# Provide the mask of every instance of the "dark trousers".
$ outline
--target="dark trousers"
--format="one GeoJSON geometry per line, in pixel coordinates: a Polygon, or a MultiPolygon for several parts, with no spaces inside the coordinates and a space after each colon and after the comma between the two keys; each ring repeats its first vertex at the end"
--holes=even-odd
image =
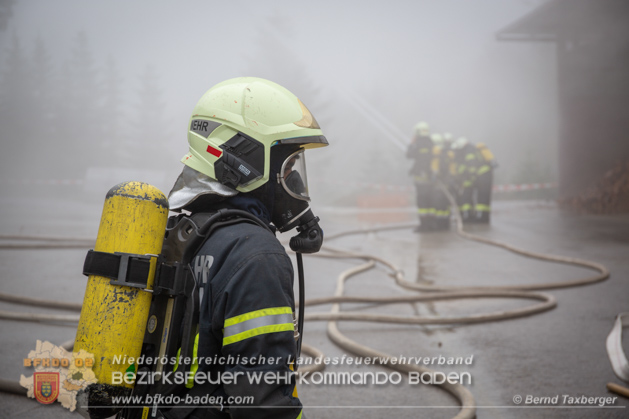
{"type": "Polygon", "coordinates": [[[431,182],[427,181],[415,181],[416,201],[421,229],[425,230],[433,228],[435,212],[434,207],[434,195],[433,190],[434,188],[431,182]]]}
{"type": "Polygon", "coordinates": [[[471,219],[473,207],[473,193],[474,191],[471,185],[459,190],[456,196],[457,200],[457,203],[461,216],[463,222],[469,221],[471,219]]]}
{"type": "Polygon", "coordinates": [[[450,226],[450,203],[446,195],[440,187],[436,183],[434,186],[434,197],[435,219],[435,230],[447,230],[450,226]]]}
{"type": "Polygon", "coordinates": [[[488,172],[484,173],[477,178],[474,187],[475,185],[476,202],[474,206],[474,216],[477,222],[485,223],[489,223],[491,211],[491,198],[493,183],[493,174],[491,170],[488,172]]]}

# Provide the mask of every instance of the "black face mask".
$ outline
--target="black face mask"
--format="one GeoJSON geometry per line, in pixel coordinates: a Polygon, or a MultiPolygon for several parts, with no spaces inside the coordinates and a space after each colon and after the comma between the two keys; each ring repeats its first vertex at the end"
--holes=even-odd
{"type": "Polygon", "coordinates": [[[293,166],[295,157],[288,161],[286,160],[300,150],[300,146],[273,146],[271,150],[270,175],[267,192],[267,198],[270,204],[271,220],[281,233],[297,227],[299,234],[291,239],[289,245],[293,251],[303,253],[314,253],[320,250],[323,239],[323,233],[318,224],[319,218],[315,216],[309,208],[308,200],[298,198],[301,192],[305,192],[306,186],[299,172],[286,170],[293,166]],[[277,178],[282,169],[288,174],[284,176],[283,183],[277,178]],[[285,184],[291,192],[286,191],[285,184]]]}

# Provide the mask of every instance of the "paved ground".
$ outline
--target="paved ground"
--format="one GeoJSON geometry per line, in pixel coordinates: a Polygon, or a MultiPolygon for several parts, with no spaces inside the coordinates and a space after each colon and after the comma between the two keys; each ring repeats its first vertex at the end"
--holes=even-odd
{"type": "MultiPolygon", "coordinates": [[[[604,389],[607,382],[620,382],[613,374],[605,350],[605,340],[617,313],[629,310],[629,216],[578,216],[563,214],[552,205],[527,202],[497,203],[492,226],[469,228],[475,232],[533,250],[595,260],[606,265],[613,274],[606,282],[584,287],[549,291],[558,299],[558,307],[552,311],[530,317],[484,324],[419,327],[351,322],[340,323],[340,330],[352,339],[396,356],[473,357],[472,365],[429,366],[445,372],[469,372],[473,383],[467,386],[479,405],[477,418],[616,418],[627,417],[628,399],[618,398],[611,408],[566,406],[562,396],[615,396],[604,389]],[[544,408],[514,403],[514,396],[559,397],[558,405],[544,408]]],[[[591,274],[588,270],[540,262],[513,255],[501,250],[466,241],[449,232],[418,235],[405,230],[345,237],[328,243],[335,246],[379,255],[402,267],[408,280],[456,286],[536,283],[580,278],[591,274]]],[[[306,405],[308,418],[414,418],[418,417],[451,418],[458,412],[455,400],[442,390],[422,385],[410,385],[405,377],[399,385],[301,385],[300,395],[306,405]]],[[[77,302],[81,302],[86,280],[80,274],[85,250],[1,250],[0,255],[0,292],[77,302]]],[[[100,209],[93,203],[48,202],[44,204],[24,201],[12,205],[0,200],[0,234],[14,234],[95,237],[100,209]]],[[[31,375],[33,370],[22,367],[22,359],[34,348],[36,339],[60,343],[74,337],[75,326],[29,323],[1,320],[0,325],[0,379],[18,380],[20,374],[31,375]]],[[[342,309],[406,315],[450,316],[501,310],[530,304],[520,300],[471,300],[427,304],[384,306],[344,305],[342,309]]],[[[329,296],[334,292],[336,278],[341,271],[356,265],[356,261],[306,258],[307,292],[310,298],[329,296]]],[[[52,418],[79,417],[57,404],[48,406],[19,396],[0,393],[0,418],[52,418]]],[[[399,295],[406,292],[395,286],[385,270],[380,267],[350,280],[347,285],[347,295],[399,295]]],[[[306,343],[317,347],[331,357],[342,357],[344,353],[327,339],[324,322],[306,324],[306,343]]],[[[327,234],[361,226],[355,216],[323,210],[319,212],[327,234]]],[[[328,367],[327,372],[390,372],[380,367],[338,365],[328,367]]],[[[53,311],[0,302],[0,310],[46,312],[53,311]]],[[[308,308],[312,311],[326,311],[330,306],[308,308]]]]}

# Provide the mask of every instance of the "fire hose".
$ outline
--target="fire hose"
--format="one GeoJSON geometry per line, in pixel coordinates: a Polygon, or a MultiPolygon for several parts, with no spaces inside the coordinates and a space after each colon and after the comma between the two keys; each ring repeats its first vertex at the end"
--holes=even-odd
{"type": "MultiPolygon", "coordinates": [[[[456,226],[455,232],[463,238],[504,249],[522,256],[555,263],[573,265],[597,271],[596,275],[576,280],[532,285],[489,287],[446,287],[413,283],[406,280],[402,271],[392,263],[377,256],[325,246],[323,252],[309,256],[318,258],[355,259],[362,261],[360,265],[347,269],[338,276],[333,297],[306,300],[305,306],[332,304],[330,312],[306,312],[305,321],[328,321],[327,335],[339,347],[360,357],[369,357],[375,360],[385,360],[381,366],[403,372],[416,372],[420,374],[433,371],[418,365],[396,362],[395,357],[354,341],[342,334],[337,325],[337,321],[353,321],[424,325],[449,324],[468,324],[495,321],[531,315],[552,309],[557,305],[553,295],[532,291],[582,286],[602,281],[610,276],[606,267],[598,263],[581,259],[537,253],[464,231],[460,212],[454,210],[456,226]],[[513,298],[539,301],[527,307],[489,313],[455,317],[435,317],[403,316],[348,312],[341,311],[340,303],[361,303],[392,304],[461,299],[478,299],[484,298],[513,298]],[[391,297],[355,296],[344,295],[345,282],[351,278],[374,268],[378,263],[386,268],[397,285],[402,288],[421,293],[391,297]]],[[[40,237],[0,236],[0,239],[30,240],[38,243],[21,243],[16,246],[0,245],[0,249],[13,248],[26,249],[49,248],[85,248],[91,246],[91,242],[80,239],[64,239],[40,237]]],[[[474,417],[476,412],[475,401],[470,391],[460,384],[446,384],[433,384],[452,394],[459,402],[461,409],[454,419],[469,419],[474,417]]],[[[59,302],[0,293],[0,300],[35,306],[80,311],[81,304],[59,302]]],[[[52,316],[48,314],[20,313],[0,311],[0,318],[12,320],[78,323],[79,315],[68,315],[52,316]]],[[[417,224],[405,224],[347,231],[326,238],[327,242],[344,236],[398,229],[411,229],[417,224]]],[[[26,391],[13,381],[0,380],[0,390],[26,395],[26,391]]],[[[316,359],[324,356],[322,351],[303,343],[303,353],[316,359]]],[[[311,372],[325,368],[323,363],[300,367],[300,373],[311,372]]],[[[456,205],[454,199],[447,189],[440,185],[455,210],[456,205]]],[[[73,342],[66,342],[63,346],[67,349],[71,349],[73,342]]]]}

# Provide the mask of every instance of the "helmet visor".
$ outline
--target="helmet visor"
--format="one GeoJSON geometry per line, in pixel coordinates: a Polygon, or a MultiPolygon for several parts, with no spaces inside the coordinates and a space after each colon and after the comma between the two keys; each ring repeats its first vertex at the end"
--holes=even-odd
{"type": "Polygon", "coordinates": [[[288,156],[282,165],[280,173],[278,177],[281,184],[288,194],[294,198],[306,201],[310,201],[306,171],[306,166],[304,150],[301,149],[296,152],[288,156]]]}

